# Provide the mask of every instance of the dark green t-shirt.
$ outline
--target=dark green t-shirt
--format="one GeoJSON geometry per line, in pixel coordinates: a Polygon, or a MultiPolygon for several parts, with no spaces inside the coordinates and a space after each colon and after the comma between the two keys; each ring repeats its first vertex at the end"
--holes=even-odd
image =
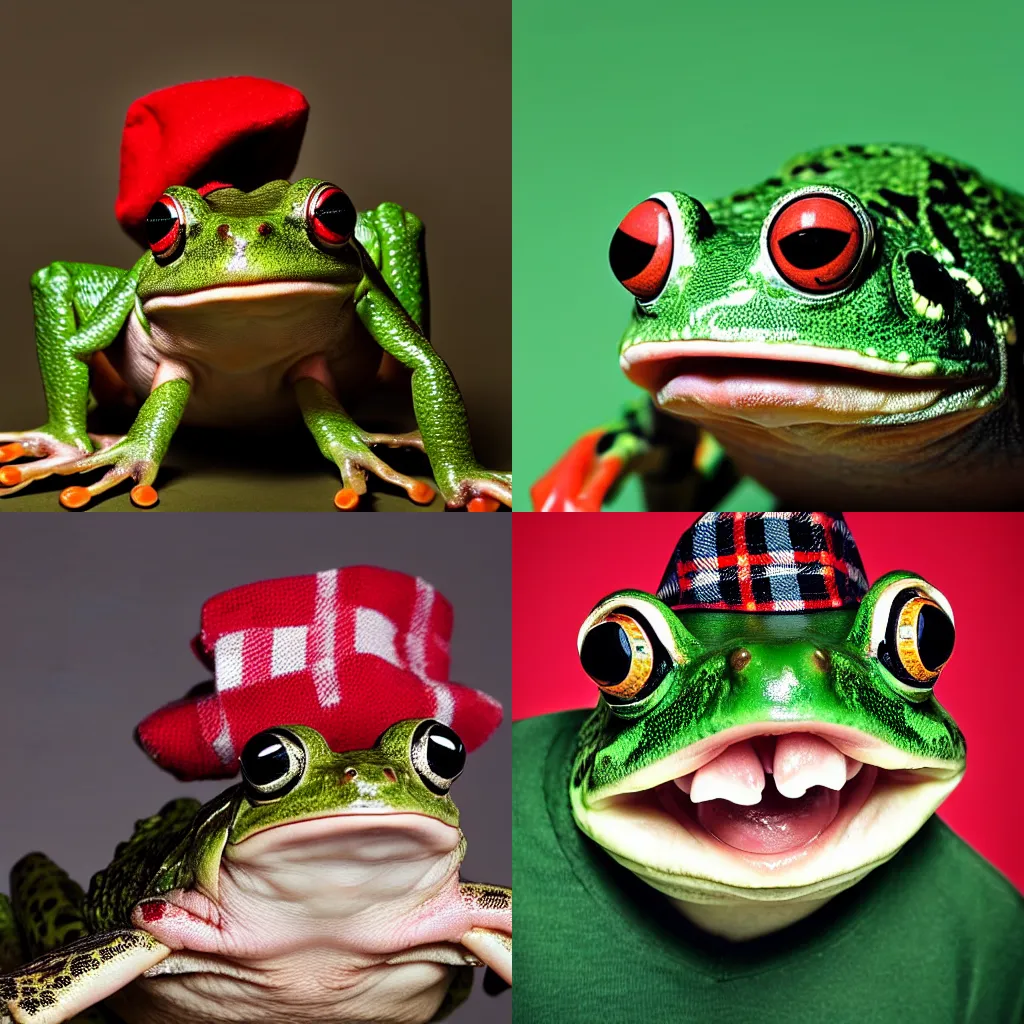
{"type": "Polygon", "coordinates": [[[514,887],[516,895],[514,1019],[521,1024],[654,1024],[686,1022],[729,1024],[1019,1024],[1024,1021],[1024,900],[1011,884],[934,816],[896,857],[800,923],[753,941],[736,944],[710,936],[689,924],[659,893],[622,868],[576,828],[568,801],[568,778],[574,738],[586,712],[569,712],[521,721],[514,726],[514,887]]]}

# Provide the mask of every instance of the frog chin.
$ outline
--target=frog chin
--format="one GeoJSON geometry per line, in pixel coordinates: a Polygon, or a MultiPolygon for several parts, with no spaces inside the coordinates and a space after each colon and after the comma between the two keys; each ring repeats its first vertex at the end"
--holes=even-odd
{"type": "Polygon", "coordinates": [[[620,863],[666,895],[689,904],[746,905],[792,901],[820,905],[893,856],[912,837],[962,778],[963,764],[910,755],[852,728],[796,722],[734,727],[682,750],[603,790],[588,794],[572,792],[573,812],[580,827],[620,863]],[[793,754],[788,768],[766,761],[762,780],[751,781],[748,747],[764,758],[766,744],[784,743],[793,754]]]}
{"type": "Polygon", "coordinates": [[[952,395],[961,408],[972,394],[978,401],[991,384],[973,377],[940,374],[935,361],[893,362],[851,351],[791,342],[697,340],[636,343],[623,352],[619,362],[629,379],[649,391],[658,407],[673,415],[711,426],[717,422],[735,420],[776,428],[812,423],[852,424],[882,418],[892,421],[944,413],[952,395]]]}

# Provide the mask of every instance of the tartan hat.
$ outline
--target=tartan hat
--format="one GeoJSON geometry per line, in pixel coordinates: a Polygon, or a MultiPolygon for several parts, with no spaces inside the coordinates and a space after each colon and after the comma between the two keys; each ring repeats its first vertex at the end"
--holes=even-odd
{"type": "Polygon", "coordinates": [[[429,583],[416,577],[371,566],[355,566],[308,575],[269,580],[237,587],[210,598],[203,606],[200,632],[193,642],[193,650],[215,678],[149,715],[135,730],[140,747],[160,766],[184,781],[232,777],[238,770],[238,755],[250,737],[272,726],[303,723],[320,731],[334,750],[367,749],[388,726],[407,718],[434,718],[453,727],[470,751],[484,742],[502,720],[501,703],[481,691],[449,681],[449,644],[453,623],[452,605],[429,583]]]}
{"type": "Polygon", "coordinates": [[[683,533],[670,559],[656,596],[677,611],[716,610],[751,612],[791,612],[856,607],[867,590],[867,580],[857,547],[842,513],[778,512],[774,513],[706,513],[683,533]]]}

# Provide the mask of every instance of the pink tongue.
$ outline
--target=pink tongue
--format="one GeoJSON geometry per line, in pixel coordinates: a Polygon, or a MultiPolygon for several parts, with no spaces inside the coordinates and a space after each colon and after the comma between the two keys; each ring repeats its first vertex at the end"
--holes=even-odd
{"type": "Polygon", "coordinates": [[[772,777],[768,775],[761,801],[753,806],[740,806],[722,798],[696,804],[697,818],[702,827],[728,846],[750,853],[781,853],[800,847],[815,838],[834,820],[839,810],[840,792],[815,785],[802,797],[790,800],[778,793],[772,777]]]}

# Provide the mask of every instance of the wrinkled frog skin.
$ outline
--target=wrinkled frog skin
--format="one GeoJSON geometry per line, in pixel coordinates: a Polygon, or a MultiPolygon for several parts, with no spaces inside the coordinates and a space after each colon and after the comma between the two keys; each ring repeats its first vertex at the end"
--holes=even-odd
{"type": "Polygon", "coordinates": [[[103,469],[104,475],[89,485],[68,487],[60,496],[63,506],[77,509],[116,484],[133,481],[132,500],[142,508],[156,503],[156,474],[179,422],[241,428],[285,421],[299,410],[324,456],[338,466],[343,486],[334,503],[345,510],[356,506],[370,472],[423,504],[434,497],[430,486],[394,471],[373,451],[373,446],[413,446],[425,451],[447,506],[483,511],[511,501],[511,476],[484,469],[474,457],[462,398],[448,367],[429,344],[422,223],[393,202],[358,214],[344,191],[326,182],[304,179],[296,182],[273,181],[250,193],[225,186],[209,191],[173,186],[152,208],[145,224],[150,248],[129,270],[83,263],[53,263],[32,278],[39,360],[47,401],[47,421],[40,429],[0,434],[0,462],[32,456],[33,461],[0,468],[0,495],[7,496],[44,477],[103,469]],[[411,434],[368,434],[351,419],[341,401],[370,391],[380,377],[394,377],[396,363],[412,370],[413,405],[419,430],[411,434]],[[85,422],[90,385],[98,398],[142,406],[124,438],[88,434],[85,422]]]}
{"type": "Polygon", "coordinates": [[[0,896],[0,948],[9,973],[0,975],[0,1020],[37,1024],[74,1020],[78,1024],[220,1024],[224,1022],[424,1022],[444,1016],[468,995],[473,967],[484,963],[511,982],[511,892],[503,887],[459,882],[465,842],[448,788],[463,766],[465,751],[452,729],[432,720],[412,720],[392,726],[369,751],[334,753],[316,730],[298,726],[269,730],[251,739],[241,757],[243,781],[201,808],[195,800],[177,800],[137,826],[132,838],[118,847],[112,864],[94,877],[87,895],[41,853],[27,856],[12,871],[12,902],[0,896]]]}
{"type": "Polygon", "coordinates": [[[910,572],[893,572],[876,581],[858,609],[766,614],[700,611],[676,613],[652,595],[627,589],[609,596],[594,609],[579,633],[582,664],[601,690],[601,699],[579,734],[570,788],[572,810],[578,826],[620,863],[670,898],[698,926],[737,941],[778,929],[807,914],[893,856],[959,782],[965,768],[965,741],[958,727],[936,700],[932,690],[954,643],[952,611],[939,591],[910,572]]]}
{"type": "Polygon", "coordinates": [[[755,477],[788,508],[828,502],[847,508],[1003,508],[1024,497],[1024,445],[1019,416],[1021,358],[1016,336],[1024,306],[1024,199],[957,161],[910,145],[852,145],[800,155],[761,185],[706,205],[679,191],[658,192],[629,212],[614,236],[610,252],[612,270],[636,301],[618,352],[622,371],[651,395],[651,405],[586,436],[532,492],[536,509],[593,510],[628,471],[646,472],[650,494],[685,508],[702,507],[723,490],[710,485],[723,479],[721,448],[738,472],[755,477]],[[711,488],[691,505],[692,488],[711,488]]]}

